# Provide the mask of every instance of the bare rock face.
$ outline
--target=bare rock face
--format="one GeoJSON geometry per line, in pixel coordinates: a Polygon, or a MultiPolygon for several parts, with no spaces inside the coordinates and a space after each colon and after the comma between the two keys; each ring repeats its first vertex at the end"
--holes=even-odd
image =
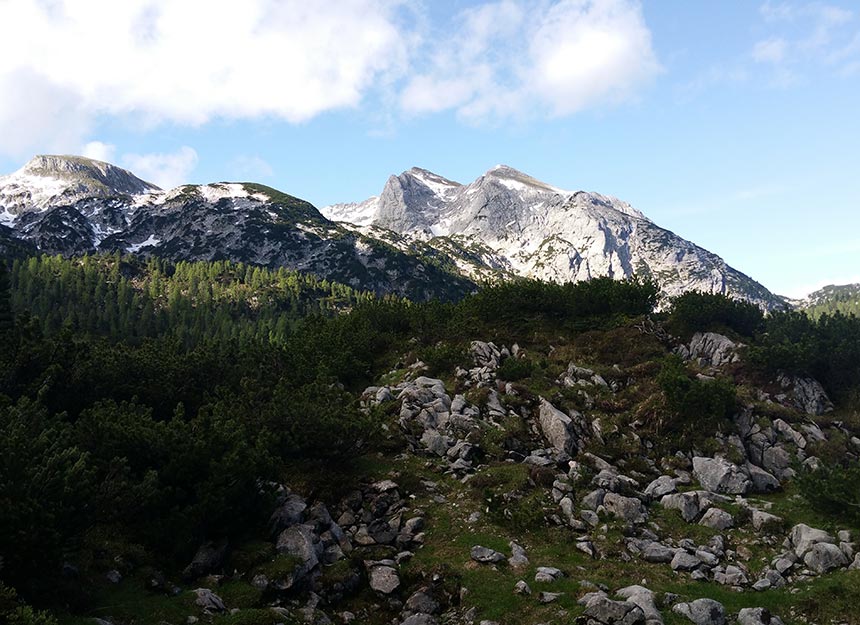
{"type": "Polygon", "coordinates": [[[783,401],[789,405],[810,415],[815,416],[825,414],[833,410],[833,405],[821,384],[814,379],[782,374],[778,379],[779,384],[784,390],[783,401]]]}
{"type": "Polygon", "coordinates": [[[595,193],[558,189],[512,168],[500,164],[469,184],[460,184],[416,167],[388,179],[380,195],[360,203],[335,205],[321,210],[328,219],[364,226],[379,226],[438,249],[458,248],[466,252],[459,263],[469,275],[523,276],[564,283],[606,276],[617,279],[639,273],[664,276],[662,287],[669,297],[693,289],[738,296],[768,308],[782,308],[785,304],[749,277],[727,266],[720,258],[656,225],[625,201],[595,193]]]}
{"type": "Polygon", "coordinates": [[[727,337],[717,333],[707,332],[694,334],[689,345],[682,345],[676,350],[679,355],[686,360],[694,360],[702,365],[716,367],[739,361],[738,349],[744,345],[732,341],[727,337]]]}

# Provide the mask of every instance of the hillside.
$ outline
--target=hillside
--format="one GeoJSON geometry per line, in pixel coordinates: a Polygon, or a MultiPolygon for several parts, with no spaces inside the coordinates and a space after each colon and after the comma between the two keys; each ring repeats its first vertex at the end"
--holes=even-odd
{"type": "Polygon", "coordinates": [[[837,312],[860,316],[860,284],[850,284],[846,285],[829,285],[812,293],[800,303],[799,307],[813,317],[817,317],[823,314],[832,314],[837,312]]]}
{"type": "Polygon", "coordinates": [[[721,623],[723,614],[744,623],[768,623],[761,607],[788,623],[858,623],[854,600],[860,588],[853,543],[858,525],[860,333],[858,320],[778,312],[765,318],[756,306],[709,294],[686,294],[667,313],[653,314],[659,292],[650,282],[601,279],[565,285],[527,281],[490,287],[455,304],[380,301],[296,275],[217,263],[164,265],[109,256],[88,260],[38,259],[15,265],[11,280],[0,272],[0,330],[8,347],[0,356],[0,498],[7,504],[0,520],[0,615],[25,612],[20,599],[46,612],[41,623],[188,623],[519,623],[721,623]],[[80,315],[89,297],[101,297],[114,312],[91,320],[80,315]],[[148,301],[163,325],[150,335],[136,328],[148,301]],[[236,333],[216,320],[233,317],[236,333]],[[323,305],[334,294],[346,305],[323,305]]]}

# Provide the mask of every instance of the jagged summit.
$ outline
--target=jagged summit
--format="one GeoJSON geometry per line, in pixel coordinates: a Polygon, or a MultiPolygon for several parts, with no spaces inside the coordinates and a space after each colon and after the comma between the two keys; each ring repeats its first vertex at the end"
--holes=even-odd
{"type": "Polygon", "coordinates": [[[569,191],[546,183],[506,165],[497,165],[469,184],[460,184],[418,167],[389,178],[380,195],[358,203],[326,207],[320,211],[329,219],[364,226],[373,225],[445,250],[457,245],[470,260],[460,267],[474,277],[485,277],[487,269],[505,276],[516,275],[560,282],[584,280],[604,275],[619,279],[634,275],[655,277],[668,297],[693,289],[736,295],[769,308],[783,306],[783,302],[752,279],[726,265],[721,258],[660,227],[628,203],[610,196],[582,191],[569,191]]]}

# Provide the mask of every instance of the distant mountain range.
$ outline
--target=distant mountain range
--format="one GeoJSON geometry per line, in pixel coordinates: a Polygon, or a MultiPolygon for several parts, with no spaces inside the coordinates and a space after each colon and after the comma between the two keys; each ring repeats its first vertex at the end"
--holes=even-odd
{"type": "Polygon", "coordinates": [[[838,312],[845,314],[852,314],[860,316],[860,283],[842,285],[828,285],[814,292],[798,303],[798,307],[804,310],[814,317],[824,314],[830,314],[838,312]]]}
{"type": "Polygon", "coordinates": [[[165,191],[114,165],[76,156],[37,156],[15,173],[0,178],[0,245],[9,253],[26,249],[66,255],[116,251],[181,260],[229,259],[272,267],[284,266],[378,293],[393,293],[419,299],[460,297],[484,280],[528,277],[564,282],[607,276],[618,279],[634,275],[653,277],[668,297],[693,289],[737,296],[769,309],[785,306],[785,300],[706,250],[657,225],[624,201],[595,193],[564,191],[506,166],[497,166],[470,184],[460,184],[418,167],[389,178],[380,195],[358,203],[333,205],[318,211],[312,204],[262,185],[250,183],[186,185],[165,191]]]}

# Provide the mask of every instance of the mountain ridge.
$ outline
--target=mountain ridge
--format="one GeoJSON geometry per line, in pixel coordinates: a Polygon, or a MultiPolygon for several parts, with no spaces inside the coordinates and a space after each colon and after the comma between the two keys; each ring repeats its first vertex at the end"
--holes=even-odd
{"type": "Polygon", "coordinates": [[[583,191],[569,191],[546,183],[506,165],[498,165],[466,185],[417,166],[387,180],[380,194],[359,203],[334,205],[319,210],[310,203],[260,184],[231,182],[189,185],[163,190],[114,165],[80,156],[37,156],[16,172],[0,179],[0,241],[7,250],[29,245],[40,251],[68,255],[115,251],[162,256],[171,260],[209,260],[224,259],[309,272],[361,289],[421,298],[463,296],[480,282],[521,277],[571,283],[605,275],[618,280],[635,275],[657,280],[666,298],[694,289],[737,296],[769,309],[784,307],[785,301],[708,251],[660,227],[628,203],[612,196],[583,191]]]}
{"type": "MultiPolygon", "coordinates": [[[[362,202],[324,207],[320,210],[327,218],[363,226],[373,225],[391,230],[406,237],[424,240],[431,246],[446,247],[452,238],[461,237],[483,244],[501,265],[500,274],[542,279],[558,282],[577,281],[598,276],[620,278],[641,275],[657,279],[667,297],[695,289],[742,297],[769,309],[785,307],[785,301],[742,272],[730,267],[722,258],[660,226],[625,201],[604,194],[582,191],[569,191],[550,185],[508,166],[498,164],[469,184],[460,184],[418,167],[389,178],[380,194],[362,202]]],[[[483,273],[494,269],[485,265],[483,273]]]]}

